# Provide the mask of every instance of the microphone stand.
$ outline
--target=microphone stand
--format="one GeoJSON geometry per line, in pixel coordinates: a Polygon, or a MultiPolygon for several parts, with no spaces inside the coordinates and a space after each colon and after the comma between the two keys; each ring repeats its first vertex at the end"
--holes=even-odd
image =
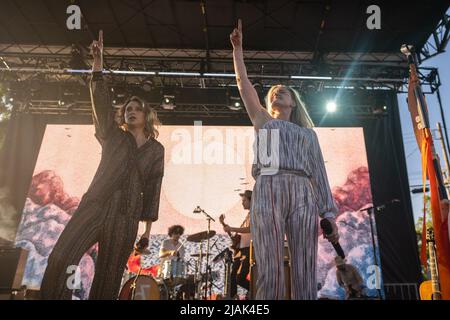
{"type": "MultiPolygon", "coordinates": [[[[204,294],[204,299],[206,300],[208,292],[209,280],[209,274],[210,270],[209,269],[209,259],[210,239],[209,235],[210,233],[211,228],[210,230],[211,221],[215,221],[211,216],[198,206],[197,207],[194,211],[195,212],[200,212],[204,214],[206,218],[208,223],[207,232],[207,237],[206,258],[206,284],[204,294]]],[[[201,256],[200,259],[202,258],[201,256]]]]}
{"type": "MultiPolygon", "coordinates": [[[[373,251],[374,259],[374,263],[377,268],[376,272],[381,271],[381,267],[378,261],[378,252],[377,247],[375,241],[375,232],[376,232],[375,228],[373,224],[373,219],[372,215],[375,211],[379,212],[385,209],[387,204],[393,203],[399,201],[397,200],[393,200],[378,206],[374,206],[359,210],[361,212],[362,212],[366,211],[369,217],[370,228],[371,232],[371,236],[373,251]]],[[[382,300],[382,295],[381,288],[377,288],[378,297],[382,300]]]]}

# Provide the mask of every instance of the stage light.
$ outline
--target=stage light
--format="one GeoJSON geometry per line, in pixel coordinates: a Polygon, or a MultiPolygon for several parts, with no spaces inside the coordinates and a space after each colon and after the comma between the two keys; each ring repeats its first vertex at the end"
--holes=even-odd
{"type": "Polygon", "coordinates": [[[175,96],[173,95],[164,95],[161,103],[161,107],[166,110],[171,110],[175,109],[176,105],[175,104],[175,96]]]}
{"type": "Polygon", "coordinates": [[[70,68],[73,69],[89,69],[87,65],[83,56],[82,49],[76,45],[73,44],[71,50],[71,57],[69,63],[70,68]]]}
{"type": "Polygon", "coordinates": [[[234,96],[229,96],[228,101],[229,99],[227,107],[231,110],[233,111],[237,111],[242,110],[243,103],[242,102],[240,97],[234,96]]]}
{"type": "Polygon", "coordinates": [[[337,110],[337,106],[335,102],[336,101],[328,101],[326,105],[327,112],[333,113],[334,112],[337,110]]]}
{"type": "Polygon", "coordinates": [[[257,92],[259,96],[263,96],[264,94],[264,87],[263,83],[259,80],[255,80],[254,82],[253,80],[253,86],[254,88],[257,92]]]}
{"type": "Polygon", "coordinates": [[[142,89],[147,92],[149,92],[153,89],[154,85],[152,79],[148,78],[144,79],[141,83],[142,89]]]}
{"type": "Polygon", "coordinates": [[[124,104],[127,97],[128,96],[127,91],[125,87],[111,87],[112,97],[112,105],[115,106],[120,106],[124,104]]]}
{"type": "Polygon", "coordinates": [[[372,108],[372,114],[378,116],[387,116],[388,114],[388,109],[386,105],[378,105],[372,108]]]}

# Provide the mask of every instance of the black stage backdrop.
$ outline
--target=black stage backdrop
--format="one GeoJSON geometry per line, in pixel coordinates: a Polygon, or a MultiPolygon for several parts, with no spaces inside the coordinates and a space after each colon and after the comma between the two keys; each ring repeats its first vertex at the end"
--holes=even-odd
{"type": "MultiPolygon", "coordinates": [[[[368,117],[347,112],[345,103],[367,105],[367,96],[339,91],[340,100],[344,101],[340,111],[332,115],[324,116],[320,109],[324,106],[323,94],[304,95],[315,125],[327,127],[363,127],[367,152],[374,205],[381,205],[397,199],[401,202],[386,206],[384,210],[375,214],[381,259],[382,273],[384,283],[421,283],[420,265],[409,190],[397,98],[395,92],[385,91],[377,91],[370,94],[376,96],[377,105],[387,105],[387,114],[368,117]]],[[[16,212],[15,218],[18,224],[34,169],[46,124],[82,124],[93,123],[90,116],[46,115],[36,115],[17,113],[11,117],[4,147],[0,156],[0,187],[5,185],[10,192],[10,201],[16,212]]],[[[202,120],[204,125],[250,125],[249,119],[245,117],[216,119],[196,117],[197,120],[202,120]]],[[[193,120],[180,117],[161,117],[164,124],[193,124],[193,120]]]]}

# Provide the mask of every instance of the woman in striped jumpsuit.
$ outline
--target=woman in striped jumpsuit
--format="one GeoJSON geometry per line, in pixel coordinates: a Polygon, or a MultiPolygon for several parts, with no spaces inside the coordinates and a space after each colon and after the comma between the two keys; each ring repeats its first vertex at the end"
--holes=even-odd
{"type": "Polygon", "coordinates": [[[289,249],[291,269],[291,298],[295,300],[311,300],[317,298],[316,268],[318,237],[318,217],[329,219],[333,227],[333,232],[326,238],[331,242],[338,242],[338,230],[334,219],[337,212],[332,196],[325,170],[324,162],[316,134],[311,128],[313,124],[296,91],[286,86],[275,86],[270,89],[267,98],[267,110],[262,107],[257,94],[247,76],[243,59],[242,40],[242,24],[239,19],[237,27],[229,37],[233,46],[234,66],[239,90],[251,121],[257,133],[255,158],[257,161],[253,168],[253,174],[256,180],[253,192],[251,216],[252,236],[254,243],[256,261],[258,273],[256,299],[261,300],[285,300],[284,253],[284,240],[286,235],[289,249]],[[265,149],[268,145],[271,149],[270,153],[265,149]]]}
{"type": "Polygon", "coordinates": [[[141,239],[148,241],[151,224],[158,219],[159,200],[164,166],[164,147],[156,140],[157,132],[155,126],[158,122],[155,113],[137,97],[130,98],[123,106],[124,130],[120,128],[114,118],[108,87],[102,77],[103,61],[102,57],[103,45],[102,33],[100,30],[99,41],[94,41],[92,48],[94,57],[92,81],[90,85],[95,135],[102,147],[101,161],[91,184],[83,196],[77,209],[64,229],[51,253],[41,286],[41,298],[50,300],[71,299],[73,286],[70,282],[73,271],[70,267],[78,265],[83,254],[96,243],[100,245],[95,267],[95,274],[88,299],[112,300],[117,298],[125,266],[136,239],[139,221],[146,221],[146,229],[141,239]]]}

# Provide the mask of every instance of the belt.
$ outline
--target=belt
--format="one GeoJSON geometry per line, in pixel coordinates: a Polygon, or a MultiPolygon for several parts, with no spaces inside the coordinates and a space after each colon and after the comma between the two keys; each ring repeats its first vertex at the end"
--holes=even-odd
{"type": "Polygon", "coordinates": [[[264,167],[258,170],[258,172],[257,176],[262,175],[274,175],[289,174],[293,174],[295,175],[304,177],[309,178],[309,176],[305,171],[301,170],[281,169],[279,169],[264,167]]]}

